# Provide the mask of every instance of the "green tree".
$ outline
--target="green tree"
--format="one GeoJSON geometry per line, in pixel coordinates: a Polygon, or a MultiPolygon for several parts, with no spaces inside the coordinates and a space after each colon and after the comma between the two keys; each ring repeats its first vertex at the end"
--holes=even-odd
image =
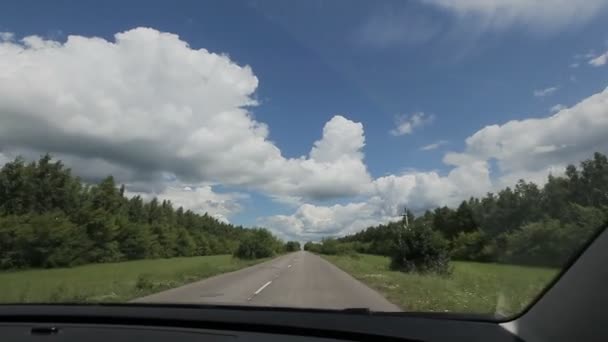
{"type": "Polygon", "coordinates": [[[301,248],[300,243],[297,241],[289,241],[285,244],[284,248],[286,252],[290,252],[299,251],[301,248]]]}
{"type": "Polygon", "coordinates": [[[476,222],[473,212],[468,202],[462,200],[462,202],[457,209],[452,218],[454,222],[452,230],[448,236],[451,238],[463,232],[472,232],[478,230],[478,222],[476,222]]]}
{"type": "Polygon", "coordinates": [[[471,232],[460,232],[451,242],[451,250],[450,254],[452,258],[459,260],[464,260],[479,261],[483,259],[482,252],[487,243],[487,239],[481,231],[475,231],[471,232]]]}
{"type": "Polygon", "coordinates": [[[116,223],[113,217],[108,218],[106,211],[102,209],[95,209],[89,213],[84,226],[87,235],[92,242],[92,246],[86,251],[88,262],[111,262],[120,260],[122,257],[117,239],[119,231],[119,227],[116,223]]]}
{"type": "Polygon", "coordinates": [[[142,223],[148,223],[148,214],[145,209],[143,199],[138,195],[128,200],[127,207],[127,214],[129,222],[142,223]]]}
{"type": "Polygon", "coordinates": [[[270,257],[275,255],[282,247],[282,243],[268,231],[264,229],[252,229],[240,243],[233,256],[243,259],[253,259],[270,257]]]}
{"type": "Polygon", "coordinates": [[[196,255],[202,256],[211,254],[211,250],[209,242],[209,239],[204,232],[199,231],[193,233],[193,238],[195,242],[196,246],[196,255]]]}
{"type": "Polygon", "coordinates": [[[307,251],[315,253],[319,253],[321,248],[320,244],[315,243],[311,241],[309,241],[304,244],[304,250],[307,251]]]}
{"type": "Polygon", "coordinates": [[[61,212],[52,212],[40,215],[36,214],[6,217],[0,220],[0,237],[2,238],[0,254],[0,267],[5,268],[34,267],[49,267],[70,266],[85,263],[84,253],[90,244],[85,234],[69,221],[67,217],[61,212]]]}
{"type": "Polygon", "coordinates": [[[26,166],[23,158],[18,157],[14,161],[5,164],[0,171],[0,212],[4,215],[20,215],[25,214],[31,211],[33,202],[34,185],[31,179],[31,173],[30,168],[26,166]]]}
{"type": "Polygon", "coordinates": [[[435,231],[429,226],[419,223],[415,223],[407,227],[402,227],[397,246],[391,255],[390,268],[397,271],[408,272],[448,274],[451,272],[449,262],[449,250],[448,243],[439,232],[435,231]]]}
{"type": "Polygon", "coordinates": [[[320,253],[330,255],[334,255],[339,254],[339,242],[334,238],[324,238],[321,243],[321,246],[320,253]]]}
{"type": "Polygon", "coordinates": [[[567,247],[571,246],[565,233],[567,230],[558,220],[550,219],[541,222],[531,223],[508,235],[507,240],[508,248],[502,260],[513,263],[544,266],[562,266],[572,251],[567,247]]]}
{"type": "Polygon", "coordinates": [[[159,257],[160,255],[160,248],[156,236],[152,234],[150,227],[147,223],[141,223],[137,222],[126,222],[121,226],[119,238],[119,248],[122,255],[129,260],[159,257]]]}
{"type": "MultiPolygon", "coordinates": [[[[55,267],[90,262],[104,262],[131,259],[232,253],[249,233],[247,229],[220,222],[207,214],[200,215],[182,208],[175,209],[169,200],[158,201],[157,197],[146,203],[140,196],[125,198],[126,186],[117,184],[110,175],[97,184],[84,185],[59,161],[55,161],[47,154],[36,161],[28,164],[21,157],[5,164],[0,171],[0,268],[31,267],[55,267]]],[[[282,251],[282,244],[276,239],[270,243],[274,252],[282,251]]]]}
{"type": "Polygon", "coordinates": [[[193,256],[197,254],[197,246],[195,241],[192,237],[188,232],[188,231],[183,228],[179,228],[177,232],[176,249],[176,254],[179,256],[193,256]]]}
{"type": "Polygon", "coordinates": [[[93,208],[97,210],[102,210],[110,215],[115,215],[120,213],[123,205],[123,198],[120,194],[116,184],[112,176],[108,176],[98,185],[91,188],[90,197],[90,203],[93,208]]]}
{"type": "Polygon", "coordinates": [[[443,234],[447,238],[451,238],[458,234],[459,230],[459,225],[456,219],[456,215],[454,211],[446,206],[435,209],[434,214],[433,225],[435,229],[443,234]]]}
{"type": "Polygon", "coordinates": [[[177,240],[178,238],[176,230],[169,226],[163,224],[157,223],[153,223],[151,226],[152,233],[156,236],[159,245],[160,257],[165,258],[169,258],[174,257],[178,255],[177,247],[177,240]]]}

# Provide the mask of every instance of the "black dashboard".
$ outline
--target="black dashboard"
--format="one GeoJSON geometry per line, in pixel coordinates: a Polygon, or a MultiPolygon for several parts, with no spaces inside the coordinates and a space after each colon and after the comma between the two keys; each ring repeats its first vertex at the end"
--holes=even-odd
{"type": "Polygon", "coordinates": [[[305,337],[294,335],[273,334],[238,331],[222,331],[203,329],[173,328],[145,326],[111,325],[58,324],[2,324],[0,328],[0,335],[3,341],[76,341],[98,342],[159,341],[200,342],[202,341],[221,342],[246,341],[309,341],[313,340],[321,342],[337,341],[334,339],[305,337]]]}
{"type": "Polygon", "coordinates": [[[506,330],[498,323],[471,318],[465,319],[436,315],[382,314],[353,312],[349,313],[317,310],[296,310],[269,308],[229,308],[102,305],[39,305],[0,306],[0,335],[2,341],[35,341],[56,342],[85,341],[89,342],[106,341],[118,342],[129,341],[255,341],[405,341],[520,341],[517,337],[506,330]]]}

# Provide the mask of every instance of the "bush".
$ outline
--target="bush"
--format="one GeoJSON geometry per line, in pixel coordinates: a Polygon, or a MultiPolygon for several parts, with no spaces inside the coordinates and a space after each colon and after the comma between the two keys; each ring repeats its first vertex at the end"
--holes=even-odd
{"type": "Polygon", "coordinates": [[[377,255],[388,256],[392,255],[395,250],[396,250],[397,246],[396,244],[397,236],[393,236],[389,239],[375,240],[371,242],[368,249],[368,253],[377,255]]]}
{"type": "Polygon", "coordinates": [[[71,266],[86,263],[83,256],[90,242],[82,230],[68,220],[66,216],[58,211],[44,214],[36,215],[9,216],[0,218],[0,269],[30,267],[42,267],[46,268],[71,266]]]}
{"type": "Polygon", "coordinates": [[[594,208],[571,204],[564,211],[562,220],[548,219],[528,224],[506,236],[506,252],[501,256],[501,261],[511,263],[539,266],[562,267],[585,242],[592,236],[594,231],[604,225],[608,219],[608,211],[606,207],[594,208]]]}
{"type": "Polygon", "coordinates": [[[299,242],[295,241],[289,241],[285,244],[284,249],[287,252],[292,252],[301,250],[301,247],[299,242]]]}
{"type": "Polygon", "coordinates": [[[352,241],[353,248],[356,253],[360,253],[365,254],[369,253],[370,246],[371,244],[358,241],[354,241],[353,243],[352,241]]]}
{"type": "Polygon", "coordinates": [[[192,256],[196,255],[197,251],[197,246],[195,241],[185,228],[180,228],[178,232],[176,244],[176,252],[178,256],[192,256]]]}
{"type": "Polygon", "coordinates": [[[357,251],[356,250],[356,243],[354,242],[346,242],[344,243],[339,243],[337,247],[337,250],[336,254],[341,255],[350,255],[348,256],[356,255],[357,251]]]}
{"type": "Polygon", "coordinates": [[[551,219],[529,224],[507,236],[507,249],[502,258],[504,262],[527,265],[561,267],[580,244],[573,243],[572,239],[578,227],[570,224],[565,225],[556,220],[551,219]]]}
{"type": "Polygon", "coordinates": [[[154,288],[154,282],[151,280],[149,275],[141,274],[137,277],[135,288],[138,290],[149,290],[154,288]]]}
{"type": "Polygon", "coordinates": [[[461,232],[451,241],[451,257],[458,260],[462,260],[477,261],[481,259],[482,252],[486,244],[486,240],[483,234],[480,231],[470,232],[471,233],[461,232]]]}
{"type": "Polygon", "coordinates": [[[401,241],[394,250],[391,256],[390,269],[404,272],[414,272],[427,273],[448,274],[451,272],[449,262],[449,250],[447,241],[438,232],[434,231],[428,226],[424,224],[415,224],[408,229],[404,229],[401,234],[401,241]]]}
{"type": "Polygon", "coordinates": [[[307,241],[304,246],[304,250],[307,251],[314,253],[320,253],[321,251],[321,245],[313,242],[311,241],[307,241]]]}
{"type": "Polygon", "coordinates": [[[243,259],[253,259],[264,258],[273,256],[283,248],[282,243],[268,231],[264,229],[253,229],[241,242],[234,253],[234,256],[243,259]]]}
{"type": "Polygon", "coordinates": [[[507,247],[507,234],[501,234],[495,238],[487,241],[479,253],[476,261],[485,262],[500,262],[505,251],[507,247]]]}
{"type": "Polygon", "coordinates": [[[320,248],[320,253],[328,255],[334,255],[338,254],[339,248],[339,243],[336,239],[332,238],[327,238],[322,240],[321,249],[320,248]]]}

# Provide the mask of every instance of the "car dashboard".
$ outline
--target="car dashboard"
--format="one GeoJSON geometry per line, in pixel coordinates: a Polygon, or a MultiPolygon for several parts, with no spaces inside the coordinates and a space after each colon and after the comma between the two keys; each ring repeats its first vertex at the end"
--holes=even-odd
{"type": "Polygon", "coordinates": [[[139,340],[148,342],[165,341],[273,341],[277,340],[310,341],[519,341],[516,337],[496,322],[473,318],[451,318],[444,315],[423,315],[400,313],[387,314],[379,313],[344,312],[327,310],[301,310],[276,308],[206,307],[187,306],[177,307],[154,305],[19,305],[10,307],[0,306],[0,335],[3,341],[35,341],[56,342],[85,341],[89,342],[104,341],[118,342],[139,340]]]}

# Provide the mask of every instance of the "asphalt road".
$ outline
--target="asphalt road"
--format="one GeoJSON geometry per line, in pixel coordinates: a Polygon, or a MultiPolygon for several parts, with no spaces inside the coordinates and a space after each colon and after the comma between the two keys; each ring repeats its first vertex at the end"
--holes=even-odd
{"type": "Polygon", "coordinates": [[[206,303],[309,308],[337,309],[352,308],[368,308],[374,311],[401,311],[398,307],[392,304],[376,292],[327,261],[316,255],[301,251],[279,257],[275,259],[240,270],[209,278],[177,288],[140,298],[133,301],[141,303],[206,303]]]}

